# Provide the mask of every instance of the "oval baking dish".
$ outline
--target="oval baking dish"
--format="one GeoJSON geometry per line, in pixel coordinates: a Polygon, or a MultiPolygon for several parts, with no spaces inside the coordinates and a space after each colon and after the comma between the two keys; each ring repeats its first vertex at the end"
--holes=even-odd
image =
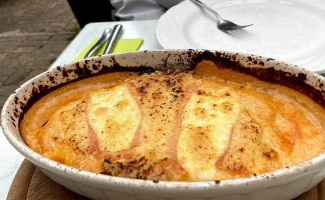
{"type": "Polygon", "coordinates": [[[241,178],[207,181],[195,181],[191,182],[179,181],[164,181],[133,179],[99,174],[81,170],[61,164],[42,156],[28,147],[23,140],[19,131],[19,123],[22,115],[32,102],[38,99],[40,95],[48,93],[52,89],[57,88],[61,85],[98,74],[110,72],[116,70],[144,68],[149,71],[175,69],[186,70],[191,68],[204,59],[221,63],[230,68],[250,74],[264,80],[290,87],[303,93],[312,98],[321,105],[325,105],[323,86],[325,82],[324,78],[317,74],[305,70],[296,66],[271,59],[258,56],[229,52],[197,50],[155,50],[107,55],[88,59],[61,66],[43,73],[27,82],[20,87],[9,97],[4,106],[1,115],[1,124],[7,138],[12,145],[43,172],[52,179],[70,190],[93,199],[220,199],[291,199],[309,190],[322,180],[325,175],[325,154],[323,153],[300,163],[273,171],[241,178]]]}

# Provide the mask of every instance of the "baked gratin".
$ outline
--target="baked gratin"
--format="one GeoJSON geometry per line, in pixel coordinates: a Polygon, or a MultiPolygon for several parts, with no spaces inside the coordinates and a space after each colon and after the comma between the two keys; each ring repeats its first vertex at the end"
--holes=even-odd
{"type": "Polygon", "coordinates": [[[21,133],[27,144],[37,152],[50,159],[82,170],[122,177],[155,180],[188,181],[218,180],[249,176],[267,172],[295,164],[310,158],[324,151],[325,145],[324,125],[325,119],[325,111],[323,107],[305,95],[282,85],[263,81],[245,73],[219,66],[209,61],[201,61],[192,71],[165,70],[139,74],[140,73],[129,70],[113,72],[91,77],[67,84],[50,92],[33,104],[25,114],[20,124],[21,133]]]}

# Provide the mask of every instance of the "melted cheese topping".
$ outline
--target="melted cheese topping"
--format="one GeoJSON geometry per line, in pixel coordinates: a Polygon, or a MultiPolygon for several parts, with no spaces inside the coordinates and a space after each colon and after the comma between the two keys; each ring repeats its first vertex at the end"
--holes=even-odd
{"type": "Polygon", "coordinates": [[[200,63],[192,73],[172,71],[139,75],[133,72],[118,72],[105,74],[71,83],[51,92],[37,101],[25,115],[21,123],[21,132],[26,142],[32,149],[49,158],[67,165],[84,170],[111,175],[125,177],[158,180],[191,181],[216,180],[242,177],[266,172],[289,166],[310,158],[325,150],[325,141],[324,127],[325,119],[325,110],[308,97],[289,88],[280,85],[268,83],[247,75],[217,66],[211,62],[205,61],[200,63]]]}
{"type": "Polygon", "coordinates": [[[237,120],[240,109],[240,105],[235,93],[227,86],[206,83],[197,89],[197,94],[193,94],[185,106],[182,116],[182,121],[178,149],[178,159],[181,164],[189,173],[192,180],[208,180],[216,175],[216,171],[215,162],[225,151],[228,147],[232,132],[232,129],[237,120]]]}
{"type": "Polygon", "coordinates": [[[126,84],[122,84],[108,89],[100,89],[91,93],[89,102],[88,107],[88,111],[89,127],[92,127],[94,134],[96,134],[98,142],[98,147],[101,151],[105,150],[114,152],[130,148],[130,146],[133,138],[138,126],[141,117],[139,109],[135,101],[130,93],[126,84]]]}

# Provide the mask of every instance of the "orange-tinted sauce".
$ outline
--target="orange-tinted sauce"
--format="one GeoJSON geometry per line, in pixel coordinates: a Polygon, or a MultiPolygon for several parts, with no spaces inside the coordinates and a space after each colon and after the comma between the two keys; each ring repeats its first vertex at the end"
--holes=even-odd
{"type": "Polygon", "coordinates": [[[27,144],[37,152],[49,158],[67,165],[84,170],[118,176],[143,179],[185,181],[217,180],[248,176],[266,172],[289,166],[310,158],[324,151],[325,143],[325,109],[305,95],[284,86],[269,83],[239,72],[219,67],[209,61],[203,61],[190,73],[176,71],[162,72],[140,75],[134,72],[114,72],[92,77],[68,84],[51,92],[37,101],[26,113],[21,123],[21,132],[27,144]]]}

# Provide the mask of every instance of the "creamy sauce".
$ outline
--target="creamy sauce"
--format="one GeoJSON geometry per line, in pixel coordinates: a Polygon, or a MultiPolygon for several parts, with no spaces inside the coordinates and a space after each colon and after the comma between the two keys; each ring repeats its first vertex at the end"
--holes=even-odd
{"type": "Polygon", "coordinates": [[[176,71],[162,72],[140,75],[134,72],[117,72],[105,74],[71,83],[53,91],[40,99],[29,109],[21,123],[21,132],[27,144],[37,152],[49,158],[67,165],[84,170],[118,176],[143,179],[185,181],[217,180],[248,176],[263,173],[292,165],[312,157],[324,151],[325,143],[325,109],[303,94],[283,86],[262,81],[248,75],[228,69],[218,67],[211,62],[203,61],[190,73],[176,71]]]}

